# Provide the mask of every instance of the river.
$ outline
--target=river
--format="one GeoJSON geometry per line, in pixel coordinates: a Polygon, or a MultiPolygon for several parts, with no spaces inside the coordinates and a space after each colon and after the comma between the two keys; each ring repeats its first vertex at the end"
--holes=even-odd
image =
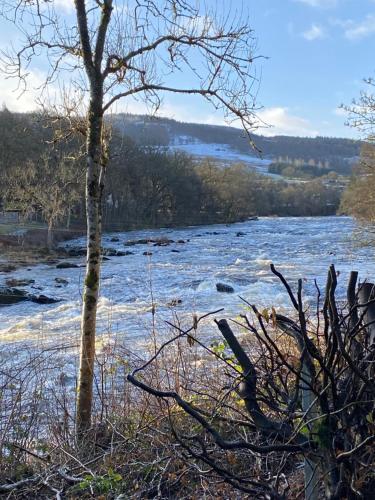
{"type": "MultiPolygon", "coordinates": [[[[358,270],[362,279],[375,279],[375,248],[360,246],[360,229],[349,217],[267,218],[235,224],[137,231],[104,235],[103,246],[132,251],[133,255],[114,257],[103,263],[98,318],[99,339],[115,338],[129,341],[134,348],[146,342],[153,325],[156,332],[162,337],[167,327],[165,321],[179,321],[190,325],[193,314],[202,314],[224,307],[220,316],[232,316],[244,312],[244,305],[239,296],[262,308],[272,306],[283,310],[289,306],[287,295],[279,281],[271,272],[269,266],[272,261],[294,286],[298,278],[303,278],[306,300],[312,302],[315,294],[314,278],[323,288],[329,264],[334,263],[339,273],[339,293],[344,296],[348,273],[353,269],[358,270]],[[148,244],[125,247],[124,242],[141,238],[164,238],[172,239],[176,242],[164,247],[148,244]],[[217,281],[231,285],[236,291],[232,294],[216,292],[217,281]],[[119,238],[118,242],[110,241],[114,237],[119,238]],[[153,318],[152,305],[156,313],[153,318]]],[[[85,269],[58,269],[54,266],[41,264],[28,269],[22,268],[11,274],[12,278],[35,279],[34,287],[40,287],[41,293],[62,299],[58,304],[40,305],[26,302],[0,308],[0,341],[3,352],[19,351],[24,345],[38,347],[66,344],[75,349],[79,338],[82,283],[85,269]],[[69,283],[59,286],[54,278],[64,278],[69,283]]],[[[67,243],[72,246],[85,245],[82,239],[67,243]]],[[[83,264],[83,259],[69,257],[69,261],[83,264]]],[[[0,285],[11,276],[2,274],[0,285]]],[[[208,321],[208,328],[213,336],[212,322],[208,321]]]]}

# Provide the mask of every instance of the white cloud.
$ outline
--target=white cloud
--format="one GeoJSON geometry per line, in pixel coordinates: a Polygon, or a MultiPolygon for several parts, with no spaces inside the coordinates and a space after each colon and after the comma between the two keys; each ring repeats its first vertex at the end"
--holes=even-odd
{"type": "Polygon", "coordinates": [[[327,8],[332,8],[337,6],[338,2],[338,0],[295,0],[295,1],[306,4],[307,5],[312,7],[327,8]]]}
{"type": "Polygon", "coordinates": [[[66,13],[70,13],[74,11],[74,1],[72,0],[54,0],[54,4],[55,8],[65,12],[66,13]]]}
{"type": "Polygon", "coordinates": [[[324,38],[325,34],[324,29],[320,26],[312,23],[311,28],[302,33],[302,35],[306,40],[311,41],[324,38]]]}
{"type": "Polygon", "coordinates": [[[375,15],[369,13],[363,21],[356,23],[351,20],[345,22],[346,27],[345,28],[345,37],[350,40],[354,40],[364,38],[371,35],[375,33],[375,15]]]}
{"type": "Polygon", "coordinates": [[[287,107],[273,107],[262,110],[259,114],[259,118],[265,123],[271,125],[271,127],[267,129],[260,129],[259,132],[264,135],[271,136],[275,135],[306,136],[314,137],[320,134],[319,132],[313,128],[310,122],[304,118],[291,114],[287,107]]]}
{"type": "MultiPolygon", "coordinates": [[[[216,125],[228,125],[222,113],[213,111],[211,106],[203,101],[199,98],[190,97],[186,105],[181,104],[169,101],[167,97],[163,100],[156,116],[170,118],[178,121],[194,123],[200,123],[216,125]]],[[[122,112],[136,114],[150,114],[154,110],[140,97],[138,100],[130,98],[119,102],[110,110],[114,113],[122,112]]],[[[237,125],[235,122],[233,126],[237,125]]]]}
{"type": "MultiPolygon", "coordinates": [[[[41,94],[41,89],[45,81],[45,77],[41,73],[30,71],[27,78],[26,86],[21,82],[15,78],[5,78],[4,76],[0,76],[1,99],[1,104],[5,104],[10,111],[21,112],[34,111],[37,107],[37,101],[41,94]]],[[[55,92],[51,85],[50,91],[55,92]]]]}
{"type": "MultiPolygon", "coordinates": [[[[285,107],[274,107],[265,109],[257,113],[262,124],[270,125],[270,128],[259,128],[258,133],[269,136],[280,135],[316,136],[320,133],[313,128],[310,122],[304,118],[290,113],[289,109],[285,107]]],[[[31,73],[28,80],[28,88],[26,92],[20,94],[20,89],[17,90],[17,82],[13,79],[0,79],[0,85],[2,92],[2,101],[0,105],[4,102],[11,111],[25,112],[37,109],[37,100],[40,94],[40,87],[44,81],[44,75],[36,73],[31,73]]],[[[172,118],[180,121],[211,124],[216,125],[225,125],[226,123],[223,116],[218,112],[211,112],[209,106],[205,106],[197,107],[195,101],[191,106],[172,103],[165,100],[159,111],[158,116],[172,118]]],[[[137,114],[147,114],[150,112],[145,103],[140,100],[137,101],[129,99],[112,108],[112,112],[127,112],[137,114]]],[[[55,87],[50,86],[50,94],[57,92],[55,96],[51,95],[51,100],[59,93],[55,87]]],[[[240,126],[236,122],[232,126],[240,126]]]]}
{"type": "MultiPolygon", "coordinates": [[[[259,120],[258,124],[259,128],[256,133],[268,136],[280,135],[301,136],[307,136],[314,137],[319,135],[319,131],[315,130],[309,121],[303,118],[290,113],[288,108],[284,107],[273,107],[261,110],[258,114],[259,120]]],[[[166,100],[161,107],[157,116],[171,118],[179,121],[197,123],[202,123],[216,125],[228,125],[221,113],[210,112],[210,108],[204,106],[200,109],[195,105],[189,106],[185,106],[169,102],[166,100]]],[[[142,101],[128,100],[113,108],[112,112],[126,112],[136,114],[148,114],[150,111],[142,101]]],[[[234,122],[230,125],[240,127],[239,122],[234,122]]]]}

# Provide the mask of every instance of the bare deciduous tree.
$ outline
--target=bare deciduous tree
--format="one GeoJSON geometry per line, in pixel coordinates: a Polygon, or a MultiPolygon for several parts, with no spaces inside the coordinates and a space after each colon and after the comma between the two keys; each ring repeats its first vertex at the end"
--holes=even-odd
{"type": "Polygon", "coordinates": [[[76,164],[63,158],[58,158],[56,154],[50,154],[46,152],[37,162],[30,160],[26,163],[15,168],[5,176],[4,182],[5,186],[3,197],[5,204],[16,205],[26,217],[34,213],[39,214],[47,224],[47,246],[50,251],[53,247],[53,230],[58,222],[69,215],[70,208],[81,198],[82,170],[76,164]]]}
{"type": "Polygon", "coordinates": [[[108,155],[104,116],[118,101],[135,96],[145,99],[150,108],[155,111],[159,108],[162,96],[166,92],[202,96],[217,109],[225,112],[227,118],[238,120],[248,133],[256,125],[255,98],[258,82],[253,72],[254,52],[254,36],[244,13],[222,15],[200,9],[198,2],[183,0],[134,0],[127,2],[108,0],[74,0],[74,7],[70,15],[58,10],[60,2],[36,0],[15,2],[3,1],[2,13],[17,26],[24,36],[23,44],[2,57],[7,74],[26,82],[28,69],[34,58],[45,57],[50,68],[45,84],[45,90],[57,83],[64,88],[63,104],[55,103],[58,114],[70,117],[78,114],[86,117],[82,129],[86,136],[86,157],[87,169],[86,192],[87,226],[87,263],[83,306],[81,354],[77,404],[77,429],[80,435],[90,428],[93,391],[96,317],[100,272],[101,224],[101,206],[108,155]]]}
{"type": "MultiPolygon", "coordinates": [[[[244,340],[251,334],[250,351],[246,351],[233,332],[228,321],[223,319],[216,323],[226,343],[220,351],[204,345],[197,336],[197,324],[187,330],[180,329],[175,337],[163,345],[152,359],[128,376],[129,381],[143,390],[167,402],[170,408],[177,406],[190,416],[193,422],[189,430],[178,428],[178,418],[170,418],[175,438],[188,452],[190,458],[211,468],[225,481],[241,491],[251,493],[257,498],[286,499],[286,486],[281,477],[293,474],[290,457],[303,457],[305,461],[305,498],[310,500],[324,497],[331,500],[367,498],[373,488],[375,456],[373,447],[375,406],[374,366],[375,314],[374,284],[366,283],[357,287],[358,272],[351,273],[347,290],[347,305],[341,309],[336,297],[337,278],[334,266],[330,267],[323,299],[317,286],[316,314],[308,317],[302,294],[302,279],[298,283],[298,289],[296,294],[282,275],[271,265],[272,272],[283,282],[296,315],[293,319],[277,314],[274,309],[260,311],[254,306],[245,301],[252,313],[231,322],[245,333],[244,340]],[[194,394],[194,385],[190,381],[190,388],[151,387],[141,376],[163,352],[167,346],[184,337],[189,337],[191,342],[200,344],[205,351],[220,359],[231,378],[230,386],[207,393],[200,388],[194,394]],[[257,472],[256,461],[265,457],[263,469],[257,472]],[[252,459],[253,474],[248,470],[252,459]]],[[[212,361],[203,365],[206,371],[213,367],[212,361]]]]}
{"type": "Polygon", "coordinates": [[[366,90],[361,91],[359,98],[353,100],[350,105],[343,105],[342,109],[348,113],[347,125],[358,130],[362,134],[363,138],[366,142],[362,144],[360,158],[358,164],[353,170],[353,174],[349,184],[343,195],[341,203],[341,208],[342,212],[349,214],[360,220],[373,223],[374,219],[374,178],[375,156],[374,152],[375,132],[375,97],[374,93],[375,81],[373,78],[368,78],[364,80],[366,86],[366,90]]]}
{"type": "Polygon", "coordinates": [[[375,123],[375,96],[373,90],[375,86],[375,82],[374,78],[365,78],[364,82],[366,86],[366,90],[362,90],[358,99],[354,99],[350,105],[342,105],[341,108],[348,113],[347,125],[357,129],[363,134],[363,138],[372,143],[375,139],[374,131],[375,123]]]}
{"type": "MultiPolygon", "coordinates": [[[[357,220],[369,222],[373,224],[375,220],[375,166],[375,149],[374,144],[365,143],[362,147],[359,163],[354,167],[352,176],[348,185],[341,198],[340,208],[342,212],[354,216],[357,220]]],[[[369,227],[367,228],[366,234],[372,233],[369,227]]]]}

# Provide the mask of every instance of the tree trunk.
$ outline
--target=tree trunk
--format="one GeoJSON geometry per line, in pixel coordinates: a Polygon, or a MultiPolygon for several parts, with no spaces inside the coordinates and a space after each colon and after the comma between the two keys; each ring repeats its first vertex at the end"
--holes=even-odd
{"type": "Polygon", "coordinates": [[[102,162],[102,130],[103,126],[102,115],[102,90],[99,84],[92,91],[88,119],[87,156],[86,193],[87,241],[87,257],[82,316],[80,360],[77,401],[76,420],[77,437],[82,438],[91,426],[95,348],[96,319],[100,274],[101,238],[101,222],[102,180],[103,167],[102,162]]]}
{"type": "Polygon", "coordinates": [[[48,220],[47,237],[47,247],[50,253],[52,251],[53,247],[53,223],[51,219],[49,222],[48,220]]]}
{"type": "Polygon", "coordinates": [[[72,210],[70,206],[69,205],[67,216],[66,228],[69,230],[70,229],[71,219],[71,210],[72,210]]]}
{"type": "MultiPolygon", "coordinates": [[[[304,473],[305,485],[305,500],[318,500],[319,496],[320,480],[319,462],[310,457],[305,457],[304,473]]],[[[317,412],[314,404],[315,396],[308,384],[313,384],[314,382],[306,362],[303,362],[301,373],[303,380],[301,383],[302,409],[306,414],[306,420],[314,419],[317,415],[317,412]]]]}
{"type": "MultiPolygon", "coordinates": [[[[368,333],[368,345],[371,346],[375,341],[375,303],[372,303],[365,306],[360,307],[361,314],[364,314],[364,321],[367,326],[366,328],[368,333]]],[[[372,283],[363,283],[359,289],[358,296],[358,300],[359,304],[366,304],[375,298],[375,285],[372,283]]]]}

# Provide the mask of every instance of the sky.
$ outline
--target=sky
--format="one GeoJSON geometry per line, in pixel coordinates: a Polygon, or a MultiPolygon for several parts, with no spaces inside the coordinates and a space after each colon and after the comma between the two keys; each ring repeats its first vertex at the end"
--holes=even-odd
{"type": "MultiPolygon", "coordinates": [[[[375,20],[375,0],[225,0],[205,0],[220,13],[229,8],[232,12],[246,8],[257,41],[257,54],[265,57],[256,60],[256,73],[259,79],[258,101],[260,118],[270,126],[260,131],[265,135],[277,135],[359,137],[358,133],[345,125],[346,117],[339,105],[348,104],[366,88],[362,78],[374,76],[375,20]]],[[[183,121],[216,124],[224,124],[223,114],[215,111],[209,104],[197,97],[189,98],[185,96],[167,95],[164,100],[159,114],[183,121]]],[[[38,86],[43,82],[45,59],[36,60],[30,72],[29,90],[20,96],[16,81],[7,79],[0,73],[0,86],[2,101],[12,111],[27,111],[35,108],[35,99],[38,94],[38,86]]],[[[0,19],[0,51],[13,43],[16,47],[19,35],[12,25],[0,19]]],[[[74,22],[71,0],[56,0],[61,15],[74,22]]],[[[141,113],[147,110],[141,102],[129,101],[116,110],[141,113]]]]}

